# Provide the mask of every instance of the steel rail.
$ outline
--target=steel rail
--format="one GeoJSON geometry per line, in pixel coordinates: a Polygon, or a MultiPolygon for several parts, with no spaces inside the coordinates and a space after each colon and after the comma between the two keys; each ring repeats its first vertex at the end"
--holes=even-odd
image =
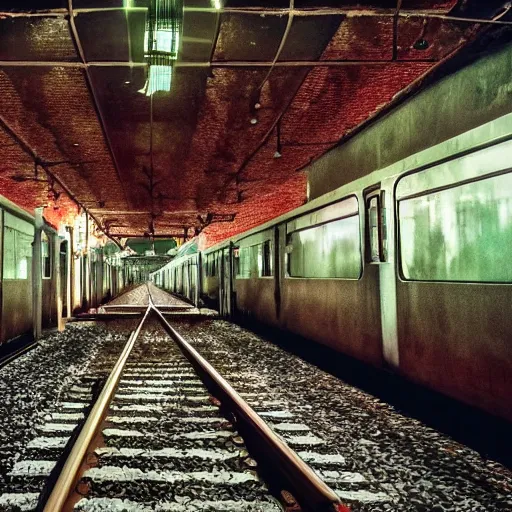
{"type": "Polygon", "coordinates": [[[152,308],[148,305],[145,315],[130,336],[104,387],[90,413],[65,463],[53,490],[43,510],[45,512],[57,512],[62,510],[72,491],[79,477],[79,473],[88,449],[99,429],[107,413],[108,408],[114,396],[125,365],[137,338],[152,308]]]}
{"type": "Polygon", "coordinates": [[[37,341],[33,341],[31,342],[15,351],[14,351],[0,359],[0,369],[6,366],[11,362],[36,347],[40,343],[37,341]]]}
{"type": "Polygon", "coordinates": [[[169,336],[178,346],[202,379],[207,388],[219,399],[224,407],[236,416],[239,427],[243,427],[248,434],[248,444],[264,448],[260,453],[265,453],[265,462],[293,494],[304,509],[313,511],[337,512],[347,510],[332,489],[284,442],[215,369],[209,362],[205,359],[171,326],[153,300],[149,286],[147,284],[149,303],[142,319],[135,330],[131,334],[105,385],[91,411],[64,465],[61,473],[44,507],[43,512],[59,512],[64,509],[80,476],[84,460],[93,441],[100,429],[116,391],[126,363],[143,326],[150,314],[154,313],[169,336]]]}
{"type": "Polygon", "coordinates": [[[212,365],[197,352],[168,322],[160,311],[152,305],[152,307],[163,327],[201,376],[205,376],[205,385],[211,389],[224,406],[234,412],[239,422],[243,422],[253,439],[257,439],[259,445],[263,447],[265,456],[271,458],[270,464],[275,468],[279,468],[284,479],[300,505],[307,510],[316,511],[341,511],[346,509],[334,491],[284,442],[215,369],[212,365]]]}

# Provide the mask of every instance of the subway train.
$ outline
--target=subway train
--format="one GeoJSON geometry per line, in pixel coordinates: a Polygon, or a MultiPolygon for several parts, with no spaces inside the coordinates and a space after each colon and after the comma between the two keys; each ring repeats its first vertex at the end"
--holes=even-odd
{"type": "Polygon", "coordinates": [[[347,184],[261,226],[199,252],[193,240],[171,262],[150,276],[160,287],[216,309],[224,316],[250,315],[257,320],[300,335],[375,366],[387,368],[421,384],[512,421],[512,135],[511,121],[484,125],[347,184]]]}
{"type": "Polygon", "coordinates": [[[0,195],[0,345],[27,336],[31,338],[34,334],[35,318],[40,317],[42,328],[59,327],[59,319],[70,317],[74,313],[94,308],[110,296],[115,295],[123,288],[123,275],[119,257],[106,258],[100,248],[84,251],[80,244],[78,229],[60,233],[43,221],[41,226],[37,227],[35,217],[0,195]],[[41,279],[34,279],[34,263],[36,232],[40,230],[40,246],[37,250],[37,257],[42,260],[38,270],[41,279]]]}

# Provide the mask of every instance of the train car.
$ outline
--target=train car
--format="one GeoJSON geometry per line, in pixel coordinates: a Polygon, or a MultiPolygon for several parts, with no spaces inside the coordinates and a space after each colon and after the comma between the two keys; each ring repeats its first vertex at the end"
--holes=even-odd
{"type": "Polygon", "coordinates": [[[195,238],[183,244],[178,250],[174,259],[159,269],[150,273],[149,277],[156,285],[185,299],[194,304],[198,305],[200,301],[201,283],[201,255],[198,250],[197,241],[195,238]]]}
{"type": "Polygon", "coordinates": [[[124,285],[121,266],[119,257],[105,258],[102,248],[90,249],[88,253],[72,249],[78,246],[71,230],[66,230],[60,234],[43,221],[38,225],[35,217],[0,195],[0,344],[12,341],[22,336],[30,337],[39,334],[35,326],[39,324],[43,329],[61,327],[62,318],[70,317],[73,312],[84,311],[96,307],[121,291],[124,285]],[[35,254],[41,260],[35,274],[35,254]],[[34,275],[40,275],[40,280],[35,279],[34,275]],[[39,240],[39,248],[35,245],[39,240]]]}
{"type": "Polygon", "coordinates": [[[512,244],[512,175],[508,161],[512,156],[512,115],[506,120],[490,123],[354,181],[264,225],[209,248],[202,256],[202,296],[225,315],[251,315],[259,321],[293,332],[376,366],[389,368],[419,383],[508,419],[512,419],[510,395],[512,388],[512,266],[509,255],[512,244]]]}
{"type": "Polygon", "coordinates": [[[34,218],[2,197],[1,201],[0,218],[1,227],[0,240],[0,250],[2,258],[0,287],[1,297],[0,310],[1,314],[0,341],[2,343],[31,331],[32,327],[32,243],[34,235],[34,218]]]}
{"type": "MultiPolygon", "coordinates": [[[[1,258],[0,273],[0,343],[4,343],[21,336],[32,334],[34,322],[34,296],[33,263],[34,243],[36,230],[34,217],[5,198],[0,197],[0,254],[1,258]]],[[[41,264],[41,298],[40,313],[42,327],[48,328],[57,326],[59,304],[57,298],[60,294],[62,277],[60,267],[61,252],[59,234],[46,223],[41,228],[40,250],[41,264]]]]}

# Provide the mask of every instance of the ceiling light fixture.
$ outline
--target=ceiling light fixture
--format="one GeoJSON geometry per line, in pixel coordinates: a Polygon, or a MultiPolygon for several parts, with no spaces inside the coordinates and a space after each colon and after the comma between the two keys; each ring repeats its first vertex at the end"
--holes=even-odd
{"type": "Polygon", "coordinates": [[[139,92],[151,97],[157,91],[169,92],[171,88],[173,65],[177,59],[183,26],[183,0],[151,0],[147,13],[146,28],[144,40],[145,58],[148,64],[148,76],[144,86],[139,92]]]}

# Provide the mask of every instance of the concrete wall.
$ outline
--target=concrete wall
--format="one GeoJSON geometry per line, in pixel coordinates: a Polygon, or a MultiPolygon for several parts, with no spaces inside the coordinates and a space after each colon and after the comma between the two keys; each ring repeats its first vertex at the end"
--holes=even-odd
{"type": "Polygon", "coordinates": [[[365,129],[348,141],[339,145],[314,162],[306,169],[308,176],[309,198],[313,199],[369,173],[382,168],[506,114],[512,112],[512,45],[492,55],[482,58],[469,66],[431,86],[365,129]]]}

